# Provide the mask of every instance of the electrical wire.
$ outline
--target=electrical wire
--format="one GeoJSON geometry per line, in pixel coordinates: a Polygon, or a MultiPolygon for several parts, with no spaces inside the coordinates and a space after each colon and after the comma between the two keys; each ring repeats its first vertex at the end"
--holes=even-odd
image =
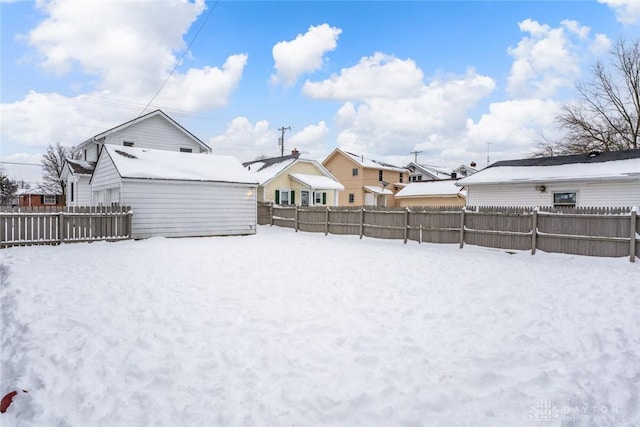
{"type": "Polygon", "coordinates": [[[181,56],[176,62],[173,68],[167,77],[153,96],[138,116],[139,117],[143,115],[155,99],[160,93],[168,81],[172,76],[178,67],[182,62],[187,53],[190,51],[192,45],[195,41],[206,23],[213,12],[217,6],[220,0],[216,0],[216,1],[212,7],[209,11],[204,20],[198,29],[196,33],[181,56]]]}

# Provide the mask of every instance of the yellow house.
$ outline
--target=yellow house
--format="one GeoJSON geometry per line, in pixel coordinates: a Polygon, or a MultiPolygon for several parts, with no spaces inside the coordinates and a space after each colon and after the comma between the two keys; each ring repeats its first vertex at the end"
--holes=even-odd
{"type": "Polygon", "coordinates": [[[338,149],[335,149],[322,163],[337,180],[346,188],[339,196],[339,206],[383,206],[392,207],[397,206],[395,194],[408,184],[409,169],[370,159],[338,149]]]}
{"type": "Polygon", "coordinates": [[[259,184],[257,195],[257,201],[269,202],[279,205],[317,206],[337,206],[339,194],[344,188],[332,174],[317,161],[304,159],[300,159],[298,151],[293,151],[291,155],[259,160],[243,163],[246,169],[255,177],[259,184]]]}
{"type": "Polygon", "coordinates": [[[422,207],[437,206],[445,206],[460,207],[465,206],[466,198],[466,191],[461,187],[455,185],[457,179],[451,179],[447,180],[437,180],[417,182],[412,182],[396,194],[397,207],[407,207],[418,206],[422,207]]]}

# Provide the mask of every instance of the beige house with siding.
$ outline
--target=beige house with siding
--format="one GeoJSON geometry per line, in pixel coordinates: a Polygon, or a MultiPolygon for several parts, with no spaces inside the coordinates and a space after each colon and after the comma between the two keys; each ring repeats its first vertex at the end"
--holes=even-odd
{"type": "Polygon", "coordinates": [[[295,150],[290,155],[258,160],[243,163],[243,165],[259,184],[257,195],[257,201],[273,203],[277,205],[318,206],[337,206],[339,198],[339,193],[345,189],[332,174],[317,161],[299,158],[299,153],[295,150]]]}
{"type": "Polygon", "coordinates": [[[398,205],[395,196],[409,181],[409,170],[405,168],[379,161],[370,159],[348,152],[336,148],[322,163],[337,180],[344,186],[345,190],[339,196],[339,206],[382,206],[393,207],[398,205]]]}

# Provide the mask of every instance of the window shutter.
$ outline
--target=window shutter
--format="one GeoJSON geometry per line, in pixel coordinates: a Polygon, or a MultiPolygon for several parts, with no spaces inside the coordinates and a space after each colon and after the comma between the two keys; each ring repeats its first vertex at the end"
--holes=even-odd
{"type": "Polygon", "coordinates": [[[326,205],[326,194],[324,191],[322,194],[322,204],[325,205],[326,205]]]}
{"type": "Polygon", "coordinates": [[[41,195],[40,198],[40,203],[44,205],[45,203],[44,199],[44,195],[41,195]]]}
{"type": "Polygon", "coordinates": [[[295,191],[292,190],[291,193],[291,198],[290,203],[293,205],[295,205],[295,191]]]}
{"type": "Polygon", "coordinates": [[[275,190],[275,203],[278,204],[280,203],[280,194],[279,190],[275,190]]]}

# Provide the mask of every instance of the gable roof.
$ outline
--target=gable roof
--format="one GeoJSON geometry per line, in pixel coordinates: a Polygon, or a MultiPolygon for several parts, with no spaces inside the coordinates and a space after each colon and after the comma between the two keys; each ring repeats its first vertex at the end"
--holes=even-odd
{"type": "Polygon", "coordinates": [[[161,110],[158,109],[151,112],[111,128],[88,139],[75,147],[74,150],[77,150],[89,144],[97,141],[107,136],[125,129],[136,124],[153,117],[159,116],[163,118],[176,128],[202,147],[208,152],[212,152],[210,147],[182,126],[161,110]]]}
{"type": "Polygon", "coordinates": [[[304,159],[299,159],[299,153],[290,155],[258,160],[243,163],[249,173],[256,178],[261,186],[266,186],[271,181],[285,172],[299,162],[308,163],[312,164],[322,175],[294,174],[290,174],[289,177],[299,176],[299,183],[307,186],[311,183],[311,188],[321,189],[334,189],[343,190],[344,188],[326,168],[318,162],[314,160],[304,159]],[[318,178],[325,178],[329,181],[323,181],[325,186],[315,187],[312,185],[319,185],[319,181],[315,180],[310,181],[314,176],[318,178]]]}
{"type": "Polygon", "coordinates": [[[399,166],[395,165],[385,162],[367,158],[363,155],[359,155],[336,148],[322,163],[325,163],[331,158],[337,154],[340,154],[349,159],[360,167],[381,170],[385,170],[394,171],[402,173],[408,173],[408,170],[404,167],[399,166]]]}
{"type": "Polygon", "coordinates": [[[450,178],[450,173],[442,171],[436,167],[412,162],[407,165],[407,170],[412,168],[418,172],[425,174],[431,177],[435,180],[440,180],[441,178],[437,175],[443,175],[450,178]]]}
{"type": "Polygon", "coordinates": [[[237,159],[231,156],[184,153],[161,150],[119,146],[113,146],[105,144],[102,148],[98,164],[100,166],[100,159],[106,155],[111,159],[119,175],[123,178],[153,179],[172,180],[223,182],[257,184],[256,180],[245,170],[237,159]]]}
{"type": "Polygon", "coordinates": [[[65,161],[69,167],[71,171],[75,174],[90,175],[92,174],[95,168],[96,162],[92,162],[88,161],[73,159],[66,159],[65,161]]]}
{"type": "Polygon", "coordinates": [[[469,185],[511,183],[535,183],[598,180],[640,180],[640,150],[625,150],[616,152],[581,154],[576,155],[510,160],[497,162],[474,174],[458,181],[457,185],[469,185]]]}
{"type": "Polygon", "coordinates": [[[463,188],[456,185],[457,180],[453,179],[449,179],[447,180],[423,181],[410,183],[396,194],[395,198],[422,197],[432,197],[455,196],[459,196],[466,197],[466,192],[463,188]]]}

